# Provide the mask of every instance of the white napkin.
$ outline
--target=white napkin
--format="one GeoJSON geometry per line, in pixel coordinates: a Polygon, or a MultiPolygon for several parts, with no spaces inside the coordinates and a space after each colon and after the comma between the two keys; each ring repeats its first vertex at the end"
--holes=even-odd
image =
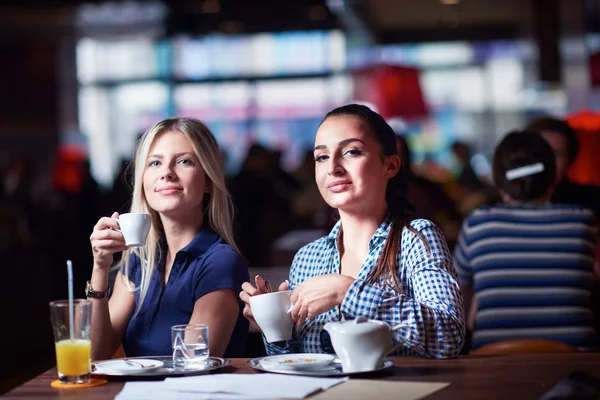
{"type": "Polygon", "coordinates": [[[325,390],[347,380],[349,378],[319,378],[281,375],[277,374],[219,374],[177,378],[169,378],[161,382],[127,382],[122,391],[116,396],[116,400],[129,400],[140,399],[147,400],[175,398],[184,400],[191,399],[252,399],[303,398],[319,390],[325,390]]]}
{"type": "Polygon", "coordinates": [[[120,393],[115,398],[115,400],[166,400],[170,399],[187,400],[206,400],[217,397],[208,393],[204,394],[189,392],[179,392],[166,388],[162,388],[163,382],[127,382],[120,393]]]}

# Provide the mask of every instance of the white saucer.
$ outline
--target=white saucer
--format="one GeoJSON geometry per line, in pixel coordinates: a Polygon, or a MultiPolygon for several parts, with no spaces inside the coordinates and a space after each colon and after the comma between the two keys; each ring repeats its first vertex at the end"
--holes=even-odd
{"type": "Polygon", "coordinates": [[[133,358],[135,359],[120,359],[108,360],[95,363],[95,373],[111,375],[130,375],[143,374],[155,371],[163,367],[164,363],[161,361],[154,359],[133,358]]]}
{"type": "MultiPolygon", "coordinates": [[[[307,376],[320,377],[360,376],[368,374],[377,373],[394,368],[395,365],[393,361],[385,358],[378,367],[370,371],[354,372],[343,372],[340,361],[336,359],[336,360],[327,366],[321,369],[311,369],[305,370],[293,369],[271,368],[265,367],[262,363],[263,357],[250,359],[247,364],[255,369],[266,372],[282,374],[307,376]]],[[[285,355],[289,358],[290,355],[285,355]]]]}
{"type": "Polygon", "coordinates": [[[297,354],[290,354],[270,356],[262,358],[260,361],[261,366],[266,369],[289,370],[297,370],[301,371],[314,370],[321,370],[331,368],[335,357],[335,355],[315,353],[301,353],[297,354]]]}

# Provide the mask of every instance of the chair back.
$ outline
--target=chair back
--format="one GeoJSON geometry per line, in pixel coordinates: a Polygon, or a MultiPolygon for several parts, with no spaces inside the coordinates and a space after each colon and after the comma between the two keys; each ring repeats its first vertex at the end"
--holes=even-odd
{"type": "Polygon", "coordinates": [[[485,345],[470,352],[471,355],[488,355],[511,354],[522,354],[545,353],[573,353],[578,352],[577,348],[566,343],[551,340],[535,339],[518,339],[514,340],[508,340],[496,342],[485,345]]]}

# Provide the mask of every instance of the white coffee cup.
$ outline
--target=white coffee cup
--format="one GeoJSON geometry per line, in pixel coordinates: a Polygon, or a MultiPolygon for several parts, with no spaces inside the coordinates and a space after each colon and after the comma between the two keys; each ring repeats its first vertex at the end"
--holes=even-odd
{"type": "Polygon", "coordinates": [[[119,224],[120,229],[119,230],[124,236],[127,246],[134,247],[143,246],[149,233],[151,226],[151,215],[144,213],[127,213],[119,215],[119,219],[114,218],[119,224]]]}
{"type": "Polygon", "coordinates": [[[280,341],[290,340],[292,337],[293,321],[288,311],[291,305],[290,298],[292,291],[288,290],[257,295],[250,297],[250,304],[254,318],[265,336],[266,340],[270,343],[280,341]]]}

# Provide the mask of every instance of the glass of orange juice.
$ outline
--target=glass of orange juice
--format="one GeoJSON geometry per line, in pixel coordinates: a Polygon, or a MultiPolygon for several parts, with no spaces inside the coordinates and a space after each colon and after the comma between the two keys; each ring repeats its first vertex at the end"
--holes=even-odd
{"type": "Polygon", "coordinates": [[[72,384],[89,382],[91,378],[91,348],[90,331],[91,309],[91,301],[82,299],[73,300],[73,316],[72,320],[73,326],[71,330],[71,319],[69,315],[69,304],[67,300],[55,301],[50,303],[51,318],[54,335],[58,374],[60,382],[72,384]]]}

